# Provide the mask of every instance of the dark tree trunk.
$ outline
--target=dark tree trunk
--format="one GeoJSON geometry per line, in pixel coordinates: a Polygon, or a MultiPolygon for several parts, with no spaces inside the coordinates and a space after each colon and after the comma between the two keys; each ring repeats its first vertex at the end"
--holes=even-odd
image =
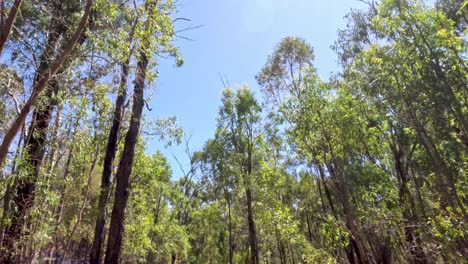
{"type": "Polygon", "coordinates": [[[346,183],[343,176],[338,164],[339,162],[332,156],[333,160],[333,164],[328,164],[328,169],[330,173],[334,179],[335,186],[337,190],[339,199],[342,205],[344,210],[346,226],[350,233],[350,238],[352,246],[356,255],[357,261],[358,263],[363,264],[368,263],[366,252],[363,242],[360,238],[360,234],[358,228],[352,209],[349,196],[349,192],[347,188],[346,183]]]}
{"type": "Polygon", "coordinates": [[[130,177],[132,170],[134,160],[135,150],[138,141],[140,130],[142,113],[144,105],[144,85],[146,77],[146,72],[148,61],[145,52],[141,52],[137,70],[137,75],[134,89],[132,115],[129,129],[126,135],[124,148],[116,176],[117,183],[112,213],[107,247],[105,263],[118,263],[122,242],[124,227],[124,216],[130,190],[130,177]]]}
{"type": "Polygon", "coordinates": [[[315,161],[316,165],[319,171],[320,176],[323,183],[324,188],[327,199],[330,206],[330,208],[334,217],[338,220],[338,214],[335,208],[334,203],[332,199],[331,193],[327,185],[325,175],[324,169],[323,169],[321,164],[316,160],[315,161]]]}
{"type": "MultiPolygon", "coordinates": [[[[228,222],[229,240],[229,263],[232,264],[233,264],[233,259],[234,247],[233,242],[234,242],[233,238],[232,225],[231,206],[230,198],[228,196],[227,200],[228,206],[228,222]]],[[[229,196],[229,194],[226,195],[229,196]]]]}
{"type": "MultiPolygon", "coordinates": [[[[13,202],[17,210],[12,215],[12,222],[5,232],[5,247],[13,249],[13,243],[20,238],[23,228],[25,219],[34,204],[36,180],[37,181],[46,149],[46,145],[47,133],[53,110],[56,105],[52,97],[57,94],[59,87],[58,81],[55,76],[49,76],[50,81],[44,83],[45,94],[44,94],[47,105],[38,107],[34,109],[30,126],[25,144],[25,150],[27,163],[31,172],[28,177],[18,179],[16,187],[16,193],[13,198],[13,202]]],[[[38,86],[44,79],[50,69],[51,60],[60,49],[59,39],[66,33],[67,27],[58,19],[54,19],[51,23],[51,31],[48,36],[46,46],[41,57],[41,62],[35,78],[34,93],[38,92],[38,86]]],[[[72,39],[73,47],[67,46],[62,54],[71,53],[73,48],[76,44],[81,45],[86,38],[84,29],[75,32],[76,41],[72,39]]],[[[59,13],[62,5],[57,5],[56,9],[59,13]]],[[[62,61],[61,65],[66,61],[62,61]]],[[[10,254],[14,251],[10,250],[10,254]]]]}
{"type": "Polygon", "coordinates": [[[306,220],[308,235],[309,241],[312,242],[313,240],[312,230],[311,229],[309,216],[308,212],[308,208],[306,208],[305,212],[306,220]]]}
{"type": "MultiPolygon", "coordinates": [[[[20,236],[23,228],[24,220],[29,210],[33,205],[35,185],[36,180],[45,151],[45,141],[50,118],[53,108],[49,105],[44,107],[39,107],[34,110],[30,127],[26,138],[24,147],[27,155],[27,163],[31,172],[29,176],[17,179],[16,189],[12,194],[13,208],[17,209],[11,213],[11,224],[6,228],[3,246],[9,249],[11,255],[13,252],[13,244],[20,236]]],[[[55,21],[51,21],[51,30],[48,36],[45,48],[41,57],[41,61],[36,76],[35,82],[37,83],[48,67],[52,56],[56,53],[58,41],[60,37],[66,30],[55,21]]],[[[47,103],[52,95],[53,91],[57,89],[57,83],[54,81],[47,91],[47,103]]]]}
{"type": "Polygon", "coordinates": [[[101,187],[99,201],[97,211],[97,217],[95,226],[93,243],[90,255],[90,264],[99,264],[101,259],[103,243],[105,238],[105,234],[104,230],[107,216],[107,207],[111,190],[112,181],[111,179],[114,161],[117,150],[119,134],[121,128],[121,124],[123,120],[123,111],[125,100],[127,96],[127,81],[129,70],[129,57],[122,66],[121,80],[115,107],[112,126],[109,133],[106,152],[104,160],[103,171],[101,181],[101,187]]]}
{"type": "Polygon", "coordinates": [[[393,141],[390,145],[393,154],[395,165],[395,169],[399,182],[399,202],[403,209],[403,216],[406,221],[404,229],[408,249],[413,258],[413,263],[418,264],[427,264],[428,262],[423,249],[422,242],[416,229],[417,224],[418,224],[416,212],[416,207],[413,199],[410,194],[408,187],[409,176],[408,175],[408,156],[405,160],[406,155],[393,141]]]}
{"type": "Polygon", "coordinates": [[[286,256],[284,246],[281,240],[281,237],[279,232],[277,228],[275,228],[276,241],[277,243],[278,251],[280,259],[280,263],[283,264],[287,263],[286,262],[286,256]]]}
{"type": "MultiPolygon", "coordinates": [[[[41,167],[42,161],[44,157],[47,134],[47,130],[49,125],[51,116],[53,109],[53,105],[49,104],[44,108],[38,108],[33,111],[33,120],[30,126],[28,134],[28,139],[25,145],[27,156],[27,163],[31,172],[27,177],[19,178],[16,187],[16,192],[13,198],[13,203],[16,209],[12,215],[12,221],[10,225],[6,230],[5,235],[6,239],[5,242],[7,248],[12,248],[14,242],[20,238],[24,225],[25,218],[27,217],[29,211],[34,204],[35,194],[35,186],[41,167]]],[[[51,97],[52,91],[47,94],[48,100],[51,97]]],[[[56,91],[56,86],[50,88],[56,91]]]]}
{"type": "MultiPolygon", "coordinates": [[[[121,66],[121,78],[113,116],[112,126],[109,133],[106,152],[104,160],[103,171],[101,182],[101,189],[97,212],[97,217],[92,248],[91,247],[90,260],[90,264],[99,264],[101,259],[104,241],[105,239],[105,225],[107,218],[107,206],[111,192],[113,167],[118,145],[119,137],[121,126],[124,116],[124,104],[127,97],[127,89],[128,77],[132,52],[130,51],[127,55],[126,59],[121,66]]],[[[135,20],[128,38],[129,51],[133,41],[135,29],[138,21],[135,20]]]]}
{"type": "MultiPolygon", "coordinates": [[[[125,211],[127,204],[130,191],[130,177],[133,165],[136,145],[137,145],[140,132],[142,113],[144,106],[144,87],[146,79],[146,73],[148,65],[148,59],[147,54],[150,44],[147,40],[143,40],[139,54],[135,80],[134,90],[132,111],[129,128],[126,135],[124,147],[118,170],[116,174],[116,179],[117,183],[110,225],[105,261],[108,264],[119,263],[119,260],[123,236],[125,211]]],[[[157,7],[157,0],[148,3],[147,7],[149,12],[147,21],[145,26],[147,31],[151,31],[151,26],[152,22],[151,18],[157,7]]]]}
{"type": "Polygon", "coordinates": [[[254,264],[258,264],[259,262],[258,249],[257,234],[256,227],[254,219],[252,204],[252,196],[250,187],[247,187],[245,191],[246,191],[247,202],[248,218],[249,233],[250,243],[251,254],[250,256],[251,262],[249,263],[254,264]]]}

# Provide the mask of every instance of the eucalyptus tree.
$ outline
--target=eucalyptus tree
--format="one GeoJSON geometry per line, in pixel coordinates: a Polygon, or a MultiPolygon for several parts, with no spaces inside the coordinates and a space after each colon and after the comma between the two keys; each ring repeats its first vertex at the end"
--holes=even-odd
{"type": "Polygon", "coordinates": [[[443,8],[438,9],[429,7],[420,1],[383,1],[379,4],[371,6],[368,12],[363,11],[352,15],[348,28],[340,32],[340,38],[336,46],[344,67],[344,77],[353,93],[375,107],[380,113],[378,125],[385,135],[387,148],[399,187],[399,199],[402,207],[407,248],[415,263],[426,263],[430,261],[434,251],[441,253],[446,260],[456,261],[456,254],[465,254],[464,224],[462,219],[466,219],[466,203],[463,184],[466,178],[465,167],[462,160],[466,155],[466,69],[463,54],[466,47],[459,34],[465,34],[456,28],[458,24],[445,8],[454,9],[448,3],[457,1],[438,1],[443,8]],[[453,232],[447,232],[444,222],[451,222],[453,232]],[[430,222],[426,219],[438,219],[430,222]]]}
{"type": "MultiPolygon", "coordinates": [[[[53,79],[55,74],[70,55],[84,32],[92,6],[92,0],[85,5],[85,10],[78,27],[71,35],[65,38],[65,34],[68,29],[65,24],[61,23],[60,19],[71,18],[70,14],[74,12],[80,7],[74,4],[65,8],[52,5],[51,12],[56,15],[50,19],[50,26],[45,45],[38,67],[35,80],[33,82],[32,95],[22,107],[13,123],[5,135],[1,147],[0,162],[3,166],[10,144],[25,120],[31,108],[37,101],[41,92],[49,85],[49,80],[53,79]],[[64,38],[64,44],[59,43],[63,34],[64,38]],[[69,15],[60,13],[63,11],[70,12],[69,15]],[[57,58],[53,63],[53,57],[57,58]]],[[[35,109],[25,146],[31,166],[32,175],[26,179],[20,179],[16,185],[16,193],[13,195],[14,211],[11,223],[5,231],[4,246],[12,251],[14,242],[18,239],[22,231],[24,219],[34,202],[35,183],[44,154],[45,133],[49,123],[52,107],[49,105],[43,108],[39,106],[35,109]]],[[[47,90],[49,95],[45,97],[51,97],[55,90],[52,86],[58,87],[56,80],[50,83],[51,88],[47,90]]]]}
{"type": "MultiPolygon", "coordinates": [[[[199,168],[201,176],[212,182],[210,186],[213,189],[206,192],[212,192],[212,194],[206,196],[210,197],[209,200],[217,201],[225,206],[221,207],[227,208],[221,211],[226,215],[225,224],[227,226],[228,236],[228,249],[223,252],[229,252],[228,258],[228,262],[232,264],[234,260],[235,244],[236,236],[234,230],[234,207],[238,182],[235,177],[235,173],[232,166],[230,166],[229,153],[225,147],[220,129],[215,135],[215,139],[207,141],[202,151],[195,153],[194,157],[194,161],[200,164],[199,168]]],[[[226,259],[226,254],[220,254],[219,259],[226,259]]],[[[213,216],[212,211],[206,212],[213,216]]],[[[219,243],[225,244],[220,241],[219,243]]]]}
{"type": "MultiPolygon", "coordinates": [[[[289,126],[289,132],[299,151],[305,151],[306,164],[311,163],[315,165],[321,176],[323,185],[327,193],[331,193],[326,186],[326,178],[331,177],[339,199],[345,213],[346,228],[349,230],[352,249],[348,255],[349,263],[354,263],[356,257],[359,263],[367,263],[364,243],[350,201],[350,195],[344,175],[344,163],[337,150],[333,150],[336,144],[331,134],[333,128],[326,125],[327,111],[329,102],[326,85],[316,76],[313,66],[313,49],[302,39],[289,37],[282,40],[256,78],[262,88],[268,100],[274,103],[273,107],[278,108],[281,119],[286,121],[289,126]]],[[[340,217],[334,208],[330,195],[328,195],[328,200],[337,221],[340,217]]]]}
{"type": "Polygon", "coordinates": [[[223,137],[226,137],[226,142],[231,151],[231,155],[233,155],[233,162],[237,162],[237,170],[241,177],[246,199],[250,250],[250,263],[255,264],[259,263],[258,235],[254,213],[252,189],[254,188],[255,178],[256,174],[255,169],[257,161],[255,159],[256,144],[260,135],[259,127],[260,115],[261,109],[254,96],[246,86],[238,89],[235,93],[231,90],[227,89],[223,91],[222,105],[219,111],[218,125],[221,130],[223,137]]]}
{"type": "MultiPolygon", "coordinates": [[[[213,221],[217,221],[214,213],[222,208],[221,213],[226,215],[224,223],[229,239],[217,242],[224,248],[228,243],[228,250],[223,250],[224,254],[218,252],[220,258],[226,259],[226,262],[233,263],[237,262],[244,258],[251,263],[259,263],[260,257],[258,238],[258,231],[255,216],[255,183],[258,176],[258,161],[260,157],[257,151],[260,134],[260,113],[261,109],[254,96],[247,87],[242,87],[234,91],[228,88],[223,91],[222,104],[219,110],[218,123],[214,139],[207,142],[203,150],[194,155],[195,161],[200,164],[199,168],[203,179],[205,201],[208,207],[198,213],[209,214],[213,221]],[[241,238],[236,236],[237,215],[241,215],[239,206],[246,207],[246,215],[248,235],[248,244],[250,251],[239,256],[236,249],[241,238]],[[221,201],[223,206],[219,205],[221,201]]],[[[223,233],[222,229],[216,232],[223,233]]],[[[194,216],[196,221],[199,216],[194,216]]]]}
{"type": "MultiPolygon", "coordinates": [[[[30,112],[37,102],[42,92],[44,91],[52,77],[57,73],[73,51],[87,25],[93,4],[93,0],[88,0],[84,7],[84,11],[78,26],[61,52],[62,53],[57,54],[55,59],[42,67],[40,67],[36,75],[37,77],[33,84],[31,89],[32,93],[26,102],[25,102],[17,116],[7,131],[0,146],[0,166],[4,166],[10,146],[30,112]]],[[[49,34],[48,39],[55,43],[56,33],[49,34]]],[[[49,45],[52,43],[46,42],[46,48],[55,45],[49,45]]]]}
{"type": "MultiPolygon", "coordinates": [[[[430,169],[439,176],[435,179],[436,188],[445,198],[441,199],[442,207],[457,208],[459,214],[466,215],[465,205],[456,187],[464,169],[460,159],[466,155],[466,124],[467,115],[465,107],[466,97],[465,63],[462,59],[461,54],[465,47],[460,37],[456,35],[453,23],[437,10],[424,8],[420,2],[400,1],[384,1],[378,8],[378,13],[369,24],[375,33],[367,32],[377,39],[388,39],[384,44],[371,43],[367,49],[356,54],[352,66],[346,69],[345,76],[358,81],[354,87],[365,96],[379,96],[381,107],[385,107],[398,122],[405,122],[416,133],[419,143],[427,153],[427,157],[433,165],[430,169]]],[[[365,40],[358,39],[354,41],[362,44],[365,40]]]]}
{"type": "MultiPolygon", "coordinates": [[[[124,38],[124,43],[117,43],[117,46],[124,46],[122,54],[116,54],[114,55],[120,58],[121,64],[120,81],[118,85],[117,96],[113,115],[112,124],[108,135],[106,153],[104,159],[103,169],[101,181],[101,190],[97,212],[96,226],[95,227],[93,244],[90,255],[90,263],[99,263],[101,258],[103,244],[105,237],[104,229],[107,216],[107,207],[110,194],[112,181],[111,180],[112,172],[114,164],[114,160],[116,155],[119,136],[122,124],[124,120],[124,105],[127,98],[127,87],[130,68],[130,62],[134,48],[134,44],[133,40],[137,24],[139,19],[138,15],[133,14],[132,18],[126,18],[125,14],[123,14],[124,28],[130,32],[127,38],[124,38]]],[[[115,4],[113,8],[118,8],[115,4]]]]}
{"type": "MultiPolygon", "coordinates": [[[[116,188],[112,212],[108,239],[105,259],[106,263],[118,263],[121,249],[124,229],[125,210],[130,192],[130,176],[132,172],[135,152],[135,148],[137,144],[141,127],[142,114],[145,103],[144,90],[147,79],[149,63],[155,53],[167,53],[177,57],[177,50],[170,44],[175,35],[175,31],[173,27],[170,12],[173,8],[172,1],[163,2],[148,0],[140,12],[145,12],[146,21],[138,25],[136,31],[135,39],[138,39],[138,51],[136,55],[137,64],[136,68],[132,110],[129,127],[125,137],[125,141],[118,169],[116,173],[116,188]]],[[[181,61],[176,61],[180,65],[181,61]]]]}

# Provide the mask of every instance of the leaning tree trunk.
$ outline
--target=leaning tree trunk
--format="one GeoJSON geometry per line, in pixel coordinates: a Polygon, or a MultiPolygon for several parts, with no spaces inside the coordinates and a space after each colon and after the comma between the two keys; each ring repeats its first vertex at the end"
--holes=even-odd
{"type": "MultiPolygon", "coordinates": [[[[12,194],[13,208],[17,208],[11,214],[11,222],[5,231],[5,238],[3,242],[3,246],[8,249],[9,253],[13,255],[13,245],[19,238],[23,228],[24,220],[33,204],[35,187],[35,183],[45,151],[44,147],[47,129],[52,111],[52,107],[49,105],[45,107],[40,107],[34,110],[32,120],[24,146],[28,165],[31,169],[31,175],[24,177],[18,179],[15,188],[17,189],[12,194]]],[[[35,82],[37,83],[49,66],[51,57],[56,53],[59,37],[67,30],[54,19],[51,25],[45,48],[41,57],[41,61],[37,72],[35,82]]],[[[57,88],[57,82],[54,81],[47,91],[46,96],[49,102],[53,92],[57,88]]]]}
{"type": "MultiPolygon", "coordinates": [[[[140,47],[135,79],[132,111],[129,128],[126,135],[124,147],[122,155],[116,175],[117,184],[115,194],[112,212],[107,246],[105,259],[105,263],[109,264],[113,263],[118,264],[119,260],[123,237],[125,212],[130,192],[130,177],[134,161],[135,151],[140,132],[142,113],[144,106],[144,87],[146,79],[146,74],[149,60],[148,57],[148,52],[150,45],[148,39],[144,39],[140,47]]],[[[151,31],[153,13],[157,7],[157,0],[149,2],[147,6],[149,11],[148,18],[145,27],[145,32],[151,31]]]]}
{"type": "Polygon", "coordinates": [[[127,79],[129,71],[129,57],[122,66],[120,86],[113,116],[113,122],[109,133],[106,152],[104,160],[103,171],[101,181],[101,188],[97,212],[97,217],[95,226],[93,243],[90,255],[90,264],[99,264],[102,253],[102,248],[105,237],[104,229],[107,216],[107,209],[111,188],[111,178],[114,161],[117,150],[117,144],[122,121],[123,121],[123,111],[125,100],[127,96],[127,79]]]}
{"type": "MultiPolygon", "coordinates": [[[[17,16],[17,14],[21,6],[22,2],[22,0],[15,0],[11,8],[8,16],[6,20],[7,21],[3,21],[3,15],[4,9],[3,11],[4,6],[1,6],[2,10],[0,15],[2,16],[1,26],[0,39],[0,54],[1,54],[12,30],[14,22],[17,16]]],[[[4,5],[4,1],[2,1],[2,5],[4,5]]]]}
{"type": "MultiPolygon", "coordinates": [[[[59,91],[58,79],[54,76],[48,83],[44,89],[46,90],[45,97],[47,105],[43,107],[38,107],[34,109],[27,139],[25,143],[25,153],[27,154],[26,161],[31,170],[29,177],[19,179],[16,188],[16,193],[13,199],[14,205],[17,209],[13,215],[11,224],[7,229],[5,233],[9,238],[5,242],[7,248],[12,248],[15,241],[19,239],[24,226],[24,222],[30,210],[34,204],[36,182],[40,171],[42,162],[44,158],[46,147],[47,132],[55,104],[53,98],[59,91]]],[[[41,58],[41,63],[36,78],[35,83],[40,82],[50,65],[51,58],[57,53],[59,44],[58,42],[61,36],[65,35],[67,28],[61,21],[55,18],[52,22],[51,31],[49,34],[46,47],[41,58]]],[[[86,38],[83,29],[74,44],[82,45],[86,38]]],[[[14,251],[10,250],[10,254],[14,251]]],[[[61,71],[65,68],[62,67],[61,71]]]]}
{"type": "Polygon", "coordinates": [[[69,58],[77,43],[81,37],[82,33],[86,27],[93,3],[93,0],[88,0],[85,7],[83,15],[79,24],[67,46],[57,58],[55,62],[48,67],[42,74],[38,75],[38,79],[33,86],[33,91],[31,95],[24,105],[20,112],[11,125],[4,137],[1,145],[0,146],[0,167],[2,167],[6,160],[10,146],[27,117],[29,113],[36,103],[41,94],[47,86],[50,80],[57,72],[61,67],[65,61],[69,58]]]}
{"type": "MultiPolygon", "coordinates": [[[[111,191],[112,181],[112,171],[117,150],[118,144],[118,140],[122,122],[124,117],[124,104],[127,97],[127,83],[132,52],[130,51],[126,59],[121,66],[121,78],[119,86],[113,118],[112,126],[109,133],[106,151],[104,160],[102,177],[101,180],[101,188],[97,212],[97,216],[92,247],[90,254],[90,264],[99,264],[101,259],[104,240],[105,240],[105,232],[104,230],[107,217],[107,207],[111,191]]],[[[130,46],[133,40],[135,28],[138,22],[136,18],[132,27],[128,40],[129,50],[132,50],[130,46]]]]}
{"type": "Polygon", "coordinates": [[[134,160],[135,150],[138,140],[140,131],[142,111],[144,106],[144,85],[146,77],[146,71],[148,63],[148,60],[145,52],[141,52],[138,64],[133,99],[133,105],[130,126],[125,138],[124,148],[116,176],[117,185],[116,188],[113,208],[111,216],[111,220],[107,247],[106,254],[105,263],[118,263],[122,242],[124,227],[124,215],[128,200],[130,189],[130,177],[132,170],[134,160]]]}

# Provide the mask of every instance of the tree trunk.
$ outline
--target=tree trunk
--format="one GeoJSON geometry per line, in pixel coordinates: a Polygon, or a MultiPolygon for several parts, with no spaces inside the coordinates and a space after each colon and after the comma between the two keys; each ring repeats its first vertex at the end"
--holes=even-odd
{"type": "Polygon", "coordinates": [[[257,236],[256,227],[253,214],[252,202],[252,198],[251,191],[250,187],[247,187],[245,191],[246,191],[247,202],[248,218],[249,233],[251,254],[250,256],[251,264],[259,264],[258,247],[257,236]]]}
{"type": "MultiPolygon", "coordinates": [[[[12,28],[18,12],[21,6],[22,2],[22,0],[15,0],[11,8],[8,17],[4,24],[3,17],[3,11],[4,6],[2,6],[2,14],[0,14],[2,18],[1,24],[0,41],[0,54],[2,54],[2,52],[12,30],[12,28]]],[[[4,1],[2,1],[2,5],[4,5],[4,1]]]]}
{"type": "MultiPolygon", "coordinates": [[[[148,51],[150,44],[146,38],[141,43],[136,72],[134,90],[132,111],[129,128],[126,135],[124,147],[118,170],[116,174],[116,179],[117,183],[114,200],[105,259],[105,263],[110,264],[119,263],[119,260],[123,236],[125,211],[127,204],[130,191],[130,177],[133,165],[136,145],[137,145],[140,132],[142,113],[144,105],[144,87],[146,79],[146,73],[148,65],[148,51]]],[[[146,32],[151,31],[153,13],[157,7],[157,0],[148,3],[147,7],[148,13],[148,19],[145,26],[146,32]]]]}
{"type": "Polygon", "coordinates": [[[119,133],[121,128],[121,124],[123,120],[123,111],[124,105],[127,95],[127,81],[129,70],[130,57],[129,56],[122,66],[121,80],[115,107],[112,126],[109,133],[106,152],[104,160],[102,177],[101,180],[101,188],[97,212],[97,217],[95,226],[93,243],[90,255],[90,264],[99,264],[101,259],[103,243],[105,238],[105,234],[104,230],[107,216],[107,207],[111,191],[112,179],[111,179],[114,161],[117,152],[119,133]]]}
{"type": "Polygon", "coordinates": [[[73,51],[85,28],[93,5],[93,0],[88,0],[86,4],[82,18],[68,45],[58,57],[56,61],[45,70],[43,74],[39,75],[33,87],[33,91],[31,95],[10,127],[5,135],[1,145],[0,146],[0,166],[1,168],[4,164],[8,155],[8,151],[10,146],[22,125],[25,121],[30,111],[37,101],[40,95],[47,86],[50,80],[57,72],[69,57],[72,51],[73,51]]]}
{"type": "Polygon", "coordinates": [[[351,241],[350,246],[352,245],[356,254],[357,262],[361,264],[368,263],[365,249],[363,243],[360,238],[360,235],[352,209],[349,198],[349,193],[343,176],[341,171],[339,168],[338,162],[334,159],[332,153],[333,165],[328,163],[328,168],[330,173],[335,180],[334,180],[338,195],[340,201],[344,209],[346,226],[350,233],[350,239],[351,241]]]}
{"type": "MultiPolygon", "coordinates": [[[[13,206],[16,210],[11,213],[11,224],[6,228],[5,233],[4,247],[9,249],[11,255],[13,252],[13,244],[20,238],[26,216],[28,215],[29,209],[33,206],[34,202],[35,183],[39,173],[41,164],[45,153],[45,145],[47,130],[52,112],[53,106],[49,104],[48,106],[35,109],[33,115],[27,138],[24,146],[26,155],[26,160],[31,172],[27,177],[18,178],[16,186],[16,190],[12,196],[13,206]]],[[[42,56],[38,72],[36,76],[36,81],[48,65],[50,56],[55,52],[58,39],[63,32],[58,28],[54,28],[50,34],[47,42],[47,46],[42,56]]],[[[57,89],[57,83],[53,81],[54,87],[49,88],[46,95],[49,100],[52,97],[53,91],[57,89]]]]}
{"type": "Polygon", "coordinates": [[[97,162],[99,158],[99,153],[101,150],[100,146],[96,146],[96,151],[94,154],[94,158],[92,161],[91,167],[88,174],[87,182],[82,204],[79,210],[77,219],[68,237],[66,245],[64,254],[66,254],[71,251],[70,250],[70,246],[73,238],[73,236],[81,222],[86,205],[90,195],[90,191],[92,178],[92,174],[96,166],[97,162]]]}
{"type": "Polygon", "coordinates": [[[400,204],[403,209],[403,219],[409,222],[405,224],[404,231],[408,249],[413,258],[413,263],[418,264],[428,264],[427,259],[424,252],[421,240],[416,231],[417,222],[416,208],[413,200],[411,196],[407,185],[409,180],[408,173],[408,161],[405,162],[403,159],[405,155],[402,150],[397,148],[396,144],[391,144],[391,149],[393,153],[396,171],[400,186],[399,189],[399,196],[400,204]]]}
{"type": "Polygon", "coordinates": [[[306,220],[308,235],[309,242],[313,243],[313,238],[310,222],[308,211],[308,208],[305,208],[305,212],[306,220]]]}
{"type": "Polygon", "coordinates": [[[144,85],[146,77],[146,72],[148,61],[146,54],[142,50],[137,67],[137,74],[134,91],[133,102],[132,115],[129,129],[126,135],[124,148],[116,176],[117,183],[112,213],[107,247],[105,263],[118,263],[122,242],[124,227],[124,216],[130,190],[130,177],[132,170],[134,160],[135,150],[138,141],[140,130],[142,113],[144,105],[144,85]]]}
{"type": "Polygon", "coordinates": [[[229,197],[229,193],[227,193],[227,197],[228,213],[228,222],[229,240],[229,263],[232,264],[233,264],[233,256],[234,250],[232,228],[232,223],[231,206],[231,202],[229,197]]]}
{"type": "Polygon", "coordinates": [[[275,227],[275,233],[277,245],[279,255],[281,264],[285,264],[286,262],[285,250],[282,242],[281,239],[280,232],[279,234],[278,228],[275,227]]]}

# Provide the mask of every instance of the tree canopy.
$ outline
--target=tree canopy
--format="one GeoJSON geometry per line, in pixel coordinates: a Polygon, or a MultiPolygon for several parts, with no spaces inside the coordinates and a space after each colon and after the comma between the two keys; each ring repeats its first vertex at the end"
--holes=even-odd
{"type": "Polygon", "coordinates": [[[146,118],[148,92],[159,77],[159,60],[170,57],[179,68],[183,61],[176,43],[178,32],[175,26],[178,2],[169,0],[121,1],[116,0],[58,1],[1,1],[0,24],[0,197],[0,263],[206,263],[217,264],[252,263],[348,263],[352,264],[409,263],[464,263],[468,258],[468,41],[468,0],[392,0],[366,1],[366,8],[351,10],[347,17],[348,25],[339,31],[333,48],[341,65],[328,81],[320,75],[314,65],[314,49],[304,38],[292,36],[282,38],[254,77],[261,90],[257,93],[246,85],[223,88],[214,129],[203,147],[192,152],[186,142],[190,167],[179,174],[160,150],[150,153],[149,138],[156,137],[166,145],[183,143],[184,133],[175,116],[155,121],[146,118]]]}

